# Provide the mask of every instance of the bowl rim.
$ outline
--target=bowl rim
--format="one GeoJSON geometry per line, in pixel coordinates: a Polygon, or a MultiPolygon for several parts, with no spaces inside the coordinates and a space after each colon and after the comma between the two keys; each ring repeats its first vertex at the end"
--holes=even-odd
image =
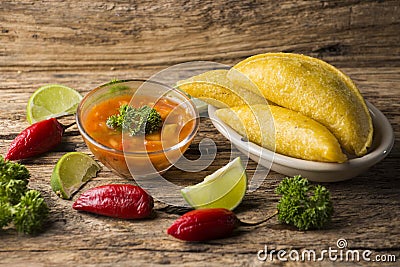
{"type": "Polygon", "coordinates": [[[176,88],[167,85],[160,82],[149,80],[141,79],[137,79],[128,79],[113,81],[98,86],[90,91],[83,97],[78,106],[75,118],[78,129],[82,136],[92,144],[106,151],[111,153],[132,156],[143,156],[156,155],[176,150],[181,148],[191,141],[196,134],[199,128],[200,122],[198,111],[195,105],[191,99],[185,94],[176,88]],[[139,88],[145,83],[151,83],[159,85],[168,89],[167,93],[168,92],[172,91],[184,97],[191,107],[195,117],[195,123],[193,128],[189,135],[186,136],[183,140],[178,143],[174,145],[161,150],[153,151],[148,152],[144,151],[137,152],[120,150],[112,148],[98,142],[87,133],[83,126],[81,117],[82,107],[83,105],[93,94],[107,86],[113,85],[117,85],[123,83],[127,83],[129,82],[141,82],[139,88]]]}
{"type": "Polygon", "coordinates": [[[243,137],[226,124],[215,115],[216,107],[209,105],[208,110],[209,116],[217,130],[236,146],[253,155],[255,155],[269,162],[293,169],[315,172],[339,172],[351,169],[352,168],[367,168],[377,163],[387,156],[393,147],[394,141],[394,133],[390,123],[383,113],[370,103],[365,101],[372,118],[374,128],[373,143],[376,142],[376,146],[369,149],[366,154],[360,157],[350,159],[343,163],[318,162],[300,159],[288,156],[269,150],[249,141],[244,141],[243,137]]]}

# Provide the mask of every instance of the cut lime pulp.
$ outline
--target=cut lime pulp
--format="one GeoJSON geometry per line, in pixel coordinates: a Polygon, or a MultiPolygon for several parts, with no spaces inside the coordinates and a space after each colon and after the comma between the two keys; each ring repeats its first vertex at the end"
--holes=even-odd
{"type": "Polygon", "coordinates": [[[97,173],[101,168],[99,164],[93,159],[89,156],[80,152],[70,152],[61,157],[55,166],[51,178],[51,185],[52,189],[56,194],[62,198],[66,199],[70,199],[74,193],[80,189],[87,181],[94,177],[96,177],[97,173]]]}
{"type": "Polygon", "coordinates": [[[242,164],[240,157],[238,157],[212,174],[204,178],[203,182],[199,183],[195,185],[186,187],[181,190],[181,192],[185,200],[193,207],[197,209],[202,208],[224,208],[232,210],[240,204],[245,194],[247,187],[247,177],[245,169],[242,164]]]}
{"type": "Polygon", "coordinates": [[[75,113],[78,105],[82,98],[82,96],[75,90],[71,88],[61,85],[57,84],[50,84],[41,87],[34,92],[28,101],[27,110],[27,119],[30,124],[53,117],[57,117],[71,114],[75,113]]]}

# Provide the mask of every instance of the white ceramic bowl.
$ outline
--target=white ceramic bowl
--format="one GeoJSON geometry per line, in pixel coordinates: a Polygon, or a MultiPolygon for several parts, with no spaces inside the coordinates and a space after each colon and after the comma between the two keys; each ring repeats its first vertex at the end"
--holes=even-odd
{"type": "Polygon", "coordinates": [[[372,118],[374,127],[374,135],[372,145],[367,154],[361,157],[355,158],[350,158],[346,163],[327,163],[304,160],[286,156],[261,147],[253,143],[247,141],[235,131],[220,120],[215,114],[216,108],[210,105],[208,108],[209,117],[214,125],[238,150],[247,155],[256,162],[269,169],[288,176],[301,175],[312,181],[321,182],[333,182],[346,180],[356,176],[364,172],[369,168],[383,159],[389,154],[394,142],[394,135],[392,127],[386,117],[375,107],[371,103],[366,102],[372,118]]]}

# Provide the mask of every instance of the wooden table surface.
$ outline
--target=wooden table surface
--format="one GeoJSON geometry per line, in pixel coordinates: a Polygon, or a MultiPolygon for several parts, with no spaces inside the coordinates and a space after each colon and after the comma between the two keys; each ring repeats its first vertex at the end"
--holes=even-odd
{"type": "MultiPolygon", "coordinates": [[[[41,191],[51,210],[49,222],[45,232],[37,236],[18,235],[11,228],[0,232],[0,266],[136,266],[159,265],[182,266],[249,266],[270,265],[271,261],[262,262],[257,259],[257,252],[265,248],[289,251],[337,249],[336,241],[342,237],[347,241],[348,249],[361,251],[372,250],[371,260],[377,255],[395,256],[400,262],[400,184],[399,175],[400,105],[400,1],[250,1],[177,1],[171,0],[151,1],[141,0],[130,3],[122,1],[19,1],[1,0],[0,8],[0,153],[4,155],[12,139],[27,126],[25,107],[30,96],[40,86],[50,83],[59,83],[75,88],[83,95],[97,86],[113,79],[146,78],[178,63],[203,60],[232,65],[254,54],[279,51],[301,53],[322,59],[341,69],[353,79],[366,99],[383,112],[393,126],[396,139],[392,152],[385,159],[354,179],[325,185],[331,192],[335,209],[333,221],[326,230],[302,232],[281,224],[275,218],[259,228],[241,229],[230,238],[201,243],[185,243],[168,236],[165,229],[179,216],[178,210],[156,202],[156,219],[140,221],[124,221],[77,212],[71,208],[72,201],[61,200],[52,191],[49,183],[52,170],[57,160],[68,151],[80,151],[91,155],[76,128],[69,129],[63,142],[55,151],[22,162],[31,172],[30,186],[41,191]]],[[[204,138],[212,138],[217,145],[217,158],[206,170],[196,173],[187,173],[172,168],[165,176],[180,185],[193,184],[228,162],[231,153],[230,144],[212,125],[209,119],[203,117],[198,135],[186,154],[195,158],[198,154],[198,144],[204,138]]],[[[273,191],[284,176],[271,171],[258,191],[247,194],[242,204],[235,210],[239,218],[255,221],[273,212],[279,199],[273,191]]],[[[99,185],[114,182],[128,182],[104,168],[97,177],[88,183],[81,191],[99,185]]],[[[382,262],[335,262],[326,257],[324,262],[307,262],[305,264],[381,266],[382,262]]],[[[273,264],[292,266],[303,264],[295,261],[280,262],[275,254],[273,264]]],[[[249,174],[254,171],[256,164],[251,161],[247,167],[249,174]]],[[[391,267],[397,264],[392,262],[382,264],[391,267]]]]}

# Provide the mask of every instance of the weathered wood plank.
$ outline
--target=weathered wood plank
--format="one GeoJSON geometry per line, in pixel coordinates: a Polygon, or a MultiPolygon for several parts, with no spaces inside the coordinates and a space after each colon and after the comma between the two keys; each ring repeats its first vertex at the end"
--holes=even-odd
{"type": "MultiPolygon", "coordinates": [[[[101,1],[7,1],[0,2],[0,153],[4,154],[13,138],[26,127],[25,108],[30,95],[41,85],[49,83],[61,83],[72,87],[85,94],[91,89],[112,79],[147,78],[160,71],[175,64],[189,61],[206,60],[231,65],[253,54],[274,51],[296,52],[318,57],[340,68],[354,80],[364,96],[387,116],[394,129],[396,140],[392,153],[384,160],[360,176],[348,181],[326,185],[331,192],[336,212],[332,223],[326,230],[301,232],[280,224],[274,218],[261,227],[252,229],[242,228],[231,238],[196,244],[180,242],[166,235],[165,230],[179,216],[180,211],[156,201],[156,219],[140,221],[123,221],[77,212],[71,208],[72,202],[59,199],[51,190],[49,180],[54,164],[67,151],[78,151],[90,153],[75,128],[70,129],[59,148],[40,157],[23,161],[32,173],[30,186],[41,191],[52,211],[47,231],[36,237],[17,235],[11,228],[0,232],[0,266],[116,266],[158,265],[183,266],[227,266],[259,266],[264,264],[257,260],[257,252],[267,246],[272,249],[313,249],[320,251],[329,247],[335,248],[338,238],[347,238],[349,249],[372,250],[374,254],[394,254],[399,261],[400,214],[399,181],[400,133],[400,6],[399,1],[288,1],[176,1],[172,0],[152,1],[142,0],[129,3],[117,0],[112,3],[101,1]]],[[[231,154],[229,142],[213,128],[209,120],[203,118],[200,132],[186,154],[190,159],[199,157],[198,144],[203,137],[212,138],[218,147],[218,158],[202,173],[186,173],[173,168],[164,176],[178,185],[194,184],[229,161],[231,154]]],[[[242,220],[256,221],[273,212],[278,199],[273,191],[283,176],[271,171],[259,190],[248,194],[236,211],[242,220]]],[[[81,191],[99,185],[114,182],[128,182],[104,168],[98,177],[87,183],[81,191]]],[[[250,175],[255,171],[256,164],[250,161],[246,168],[250,175]]],[[[292,262],[285,264],[275,259],[274,264],[296,266],[302,263],[292,262]]],[[[363,266],[380,265],[372,262],[358,262],[363,266]]],[[[340,262],[345,266],[352,266],[354,262],[340,262]]],[[[322,265],[330,266],[335,264],[326,260],[322,265]]]]}
{"type": "Polygon", "coordinates": [[[196,60],[208,60],[231,64],[247,56],[268,51],[290,51],[318,56],[328,60],[334,58],[342,66],[348,66],[356,63],[360,66],[394,66],[399,66],[399,42],[400,16],[398,1],[339,1],[335,2],[315,1],[304,1],[300,3],[291,1],[281,1],[274,3],[267,1],[256,2],[252,1],[233,2],[229,1],[186,1],[183,5],[178,1],[164,0],[155,4],[150,1],[141,1],[133,5],[116,1],[113,5],[97,1],[69,1],[57,2],[27,1],[20,2],[2,1],[0,10],[2,19],[1,32],[1,43],[10,43],[10,46],[0,46],[1,67],[6,70],[17,70],[28,69],[37,71],[50,70],[85,69],[136,68],[146,66],[168,66],[182,62],[196,60]],[[61,11],[68,10],[68,14],[61,11]]]}

